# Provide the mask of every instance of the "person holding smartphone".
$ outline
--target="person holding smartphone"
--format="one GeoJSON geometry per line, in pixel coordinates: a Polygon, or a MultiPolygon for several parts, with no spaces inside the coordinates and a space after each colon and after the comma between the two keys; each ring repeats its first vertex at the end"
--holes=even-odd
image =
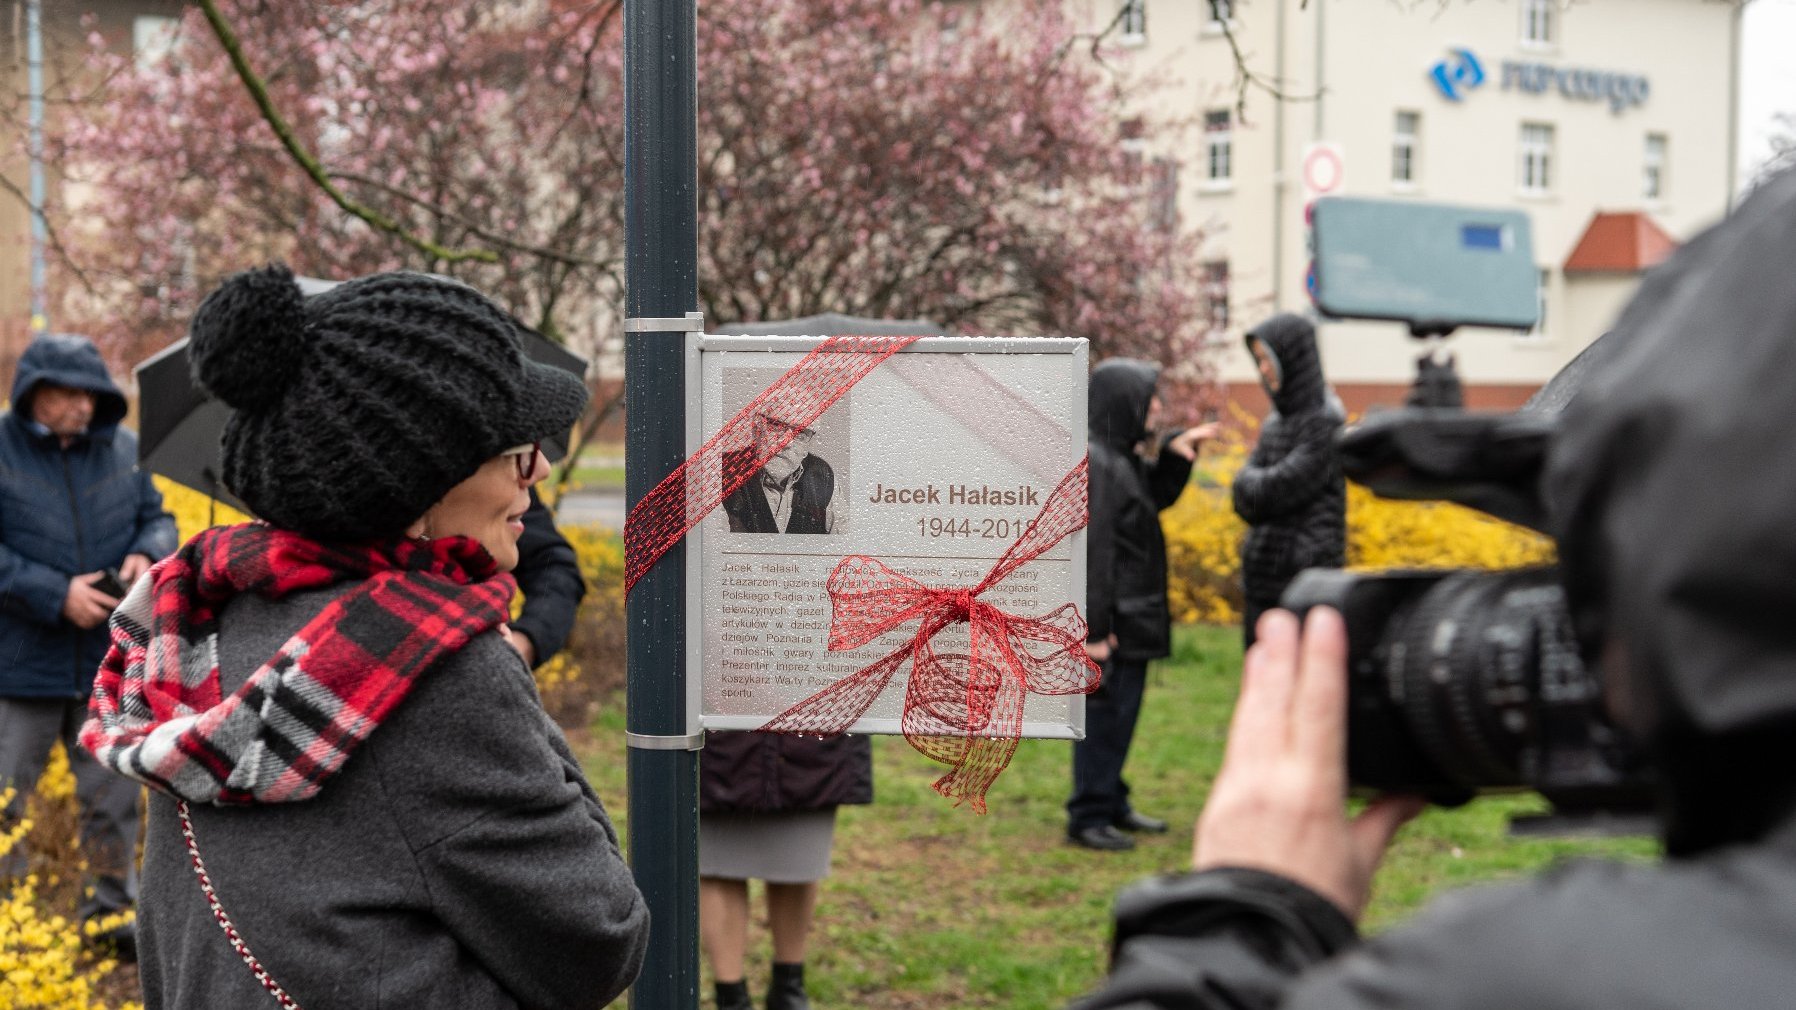
{"type": "MultiPolygon", "coordinates": [[[[80,913],[83,919],[125,911],[134,903],[139,787],[101,767],[76,744],[95,674],[109,643],[106,622],[131,583],[176,547],[177,530],[148,474],[136,471],[137,438],[119,425],[127,406],[93,343],[81,336],[51,334],[36,338],[19,359],[9,412],[0,416],[0,793],[14,791],[0,816],[0,832],[19,818],[57,740],[64,742],[76,780],[82,847],[92,875],[80,913]]],[[[126,958],[133,954],[133,927],[125,926],[96,939],[126,958]]],[[[27,857],[20,845],[0,861],[0,879],[23,875],[27,857]]]]}

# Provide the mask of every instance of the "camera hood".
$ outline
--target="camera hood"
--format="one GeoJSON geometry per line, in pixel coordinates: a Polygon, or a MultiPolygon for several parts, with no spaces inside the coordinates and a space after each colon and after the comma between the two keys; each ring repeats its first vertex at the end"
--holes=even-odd
{"type": "Polygon", "coordinates": [[[1384,498],[1451,501],[1540,532],[1547,532],[1547,515],[1540,491],[1540,479],[1548,448],[1560,424],[1556,412],[1492,414],[1425,408],[1409,408],[1373,414],[1340,436],[1339,448],[1344,474],[1384,498]]]}

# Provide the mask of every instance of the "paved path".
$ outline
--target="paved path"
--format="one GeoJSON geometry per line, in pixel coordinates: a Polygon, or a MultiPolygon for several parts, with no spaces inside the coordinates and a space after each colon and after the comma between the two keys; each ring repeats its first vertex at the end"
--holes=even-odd
{"type": "Polygon", "coordinates": [[[566,494],[557,511],[557,524],[578,525],[598,525],[622,531],[625,513],[623,492],[618,490],[588,490],[571,490],[566,494]]]}

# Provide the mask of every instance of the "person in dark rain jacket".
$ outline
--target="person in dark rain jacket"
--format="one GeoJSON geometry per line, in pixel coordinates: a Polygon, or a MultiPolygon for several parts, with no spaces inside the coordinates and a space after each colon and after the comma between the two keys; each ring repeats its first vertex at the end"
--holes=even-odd
{"type": "Polygon", "coordinates": [[[1244,636],[1250,646],[1259,614],[1274,606],[1293,578],[1307,567],[1340,567],[1345,561],[1345,486],[1334,441],[1343,423],[1324,379],[1313,326],[1299,316],[1281,313],[1257,327],[1245,337],[1275,410],[1263,422],[1260,438],[1246,464],[1237,472],[1232,489],[1234,509],[1251,528],[1241,551],[1245,603],[1244,636]]]}
{"type": "MultiPolygon", "coordinates": [[[[176,547],[177,530],[148,474],[136,470],[136,435],[119,426],[128,408],[92,342],[81,336],[51,334],[34,339],[19,360],[9,412],[0,417],[0,790],[15,789],[0,824],[19,818],[58,738],[65,742],[77,784],[83,852],[96,875],[81,914],[86,918],[125,910],[134,899],[138,787],[102,768],[75,745],[96,672],[109,644],[106,619],[119,600],[99,585],[108,568],[126,585],[176,547]]],[[[24,872],[23,847],[0,863],[0,878],[24,872]]],[[[127,956],[132,931],[127,927],[112,935],[127,956]]]]}
{"type": "Polygon", "coordinates": [[[1215,435],[1215,425],[1202,425],[1166,437],[1153,463],[1139,456],[1137,446],[1148,434],[1160,369],[1147,361],[1117,358],[1101,362],[1091,373],[1089,386],[1090,502],[1087,585],[1088,652],[1104,666],[1099,686],[1086,700],[1086,737],[1073,745],[1073,789],[1067,804],[1069,842],[1097,850],[1124,850],[1134,847],[1128,831],[1162,832],[1166,822],[1133,810],[1122,774],[1142,702],[1148,661],[1170,655],[1170,612],[1167,597],[1166,551],[1158,513],[1175,502],[1188,482],[1199,442],[1215,435]]]}
{"type": "Polygon", "coordinates": [[[533,668],[544,664],[565,646],[574,625],[578,607],[587,590],[575,550],[555,526],[554,515],[531,487],[531,507],[522,518],[524,530],[518,541],[519,563],[513,574],[524,597],[521,613],[510,623],[512,643],[533,668]]]}
{"type": "Polygon", "coordinates": [[[1360,945],[1353,926],[1389,837],[1413,805],[1385,800],[1350,823],[1343,807],[1344,635],[1333,611],[1312,611],[1300,645],[1294,617],[1268,614],[1246,676],[1223,767],[1197,831],[1196,873],[1155,879],[1119,899],[1111,979],[1078,1010],[1672,1010],[1773,1010],[1796,1002],[1796,752],[1796,641],[1788,615],[1796,611],[1796,523],[1796,401],[1787,392],[1796,368],[1796,289],[1785,277],[1796,252],[1796,170],[1764,182],[1726,221],[1690,242],[1647,278],[1615,328],[1628,342],[1569,402],[1539,481],[1559,551],[1568,611],[1587,663],[1600,664],[1606,706],[1657,771],[1663,862],[1581,861],[1523,881],[1443,896],[1417,918],[1360,945]]]}

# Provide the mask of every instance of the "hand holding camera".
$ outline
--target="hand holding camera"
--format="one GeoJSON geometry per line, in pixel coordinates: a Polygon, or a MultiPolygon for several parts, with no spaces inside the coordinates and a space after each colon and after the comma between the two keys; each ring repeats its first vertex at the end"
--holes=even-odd
{"type": "Polygon", "coordinates": [[[1199,870],[1229,866],[1261,869],[1300,882],[1330,900],[1355,921],[1367,904],[1372,877],[1397,830],[1423,809],[1423,801],[1415,797],[1382,796],[1351,820],[1346,813],[1347,630],[1338,612],[1319,607],[1308,615],[1300,642],[1298,620],[1288,612],[1272,611],[1261,620],[1257,642],[1247,655],[1240,697],[1229,730],[1223,766],[1196,828],[1193,866],[1199,870]]]}

